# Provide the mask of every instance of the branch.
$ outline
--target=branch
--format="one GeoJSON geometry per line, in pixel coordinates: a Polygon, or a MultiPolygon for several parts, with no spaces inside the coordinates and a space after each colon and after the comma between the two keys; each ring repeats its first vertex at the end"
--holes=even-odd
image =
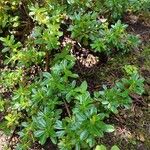
{"type": "Polygon", "coordinates": [[[65,100],[64,99],[64,104],[67,112],[70,118],[71,114],[67,104],[65,100]]]}

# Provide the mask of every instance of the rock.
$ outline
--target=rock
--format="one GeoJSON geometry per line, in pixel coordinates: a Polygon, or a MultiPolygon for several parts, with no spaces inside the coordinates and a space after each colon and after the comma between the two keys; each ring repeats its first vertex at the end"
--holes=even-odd
{"type": "Polygon", "coordinates": [[[138,141],[139,140],[142,142],[146,141],[145,140],[144,136],[141,132],[138,137],[138,141]]]}

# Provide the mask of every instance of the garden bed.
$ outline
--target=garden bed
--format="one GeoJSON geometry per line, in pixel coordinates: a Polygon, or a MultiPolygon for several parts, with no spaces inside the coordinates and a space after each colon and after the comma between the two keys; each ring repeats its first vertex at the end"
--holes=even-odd
{"type": "Polygon", "coordinates": [[[93,149],[98,145],[105,145],[109,150],[113,145],[117,145],[121,150],[149,150],[150,146],[150,91],[150,29],[148,1],[143,2],[139,0],[137,3],[118,2],[119,5],[113,1],[109,3],[103,2],[89,1],[82,2],[78,1],[61,1],[61,5],[57,2],[42,1],[20,2],[16,0],[13,2],[5,2],[2,0],[0,3],[1,14],[0,32],[0,69],[1,73],[0,84],[0,131],[0,149],[39,150],[52,150],[93,149]]]}

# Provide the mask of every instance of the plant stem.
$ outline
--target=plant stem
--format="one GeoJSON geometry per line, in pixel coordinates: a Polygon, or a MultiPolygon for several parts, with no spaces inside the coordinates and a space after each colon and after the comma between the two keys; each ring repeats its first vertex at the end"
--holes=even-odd
{"type": "Polygon", "coordinates": [[[71,114],[67,104],[65,100],[64,99],[64,104],[66,109],[69,116],[70,118],[71,114]]]}
{"type": "Polygon", "coordinates": [[[48,72],[50,69],[49,65],[50,63],[50,56],[49,52],[46,52],[46,63],[45,70],[48,72]]]}

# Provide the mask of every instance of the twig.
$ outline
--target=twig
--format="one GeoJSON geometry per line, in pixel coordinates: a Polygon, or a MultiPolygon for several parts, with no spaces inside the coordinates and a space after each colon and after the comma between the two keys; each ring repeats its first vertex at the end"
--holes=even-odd
{"type": "Polygon", "coordinates": [[[49,67],[50,61],[50,57],[49,52],[46,52],[46,64],[45,69],[47,72],[51,69],[49,67]]]}
{"type": "Polygon", "coordinates": [[[71,114],[67,104],[65,100],[64,99],[64,104],[66,109],[69,116],[70,118],[71,114]]]}

